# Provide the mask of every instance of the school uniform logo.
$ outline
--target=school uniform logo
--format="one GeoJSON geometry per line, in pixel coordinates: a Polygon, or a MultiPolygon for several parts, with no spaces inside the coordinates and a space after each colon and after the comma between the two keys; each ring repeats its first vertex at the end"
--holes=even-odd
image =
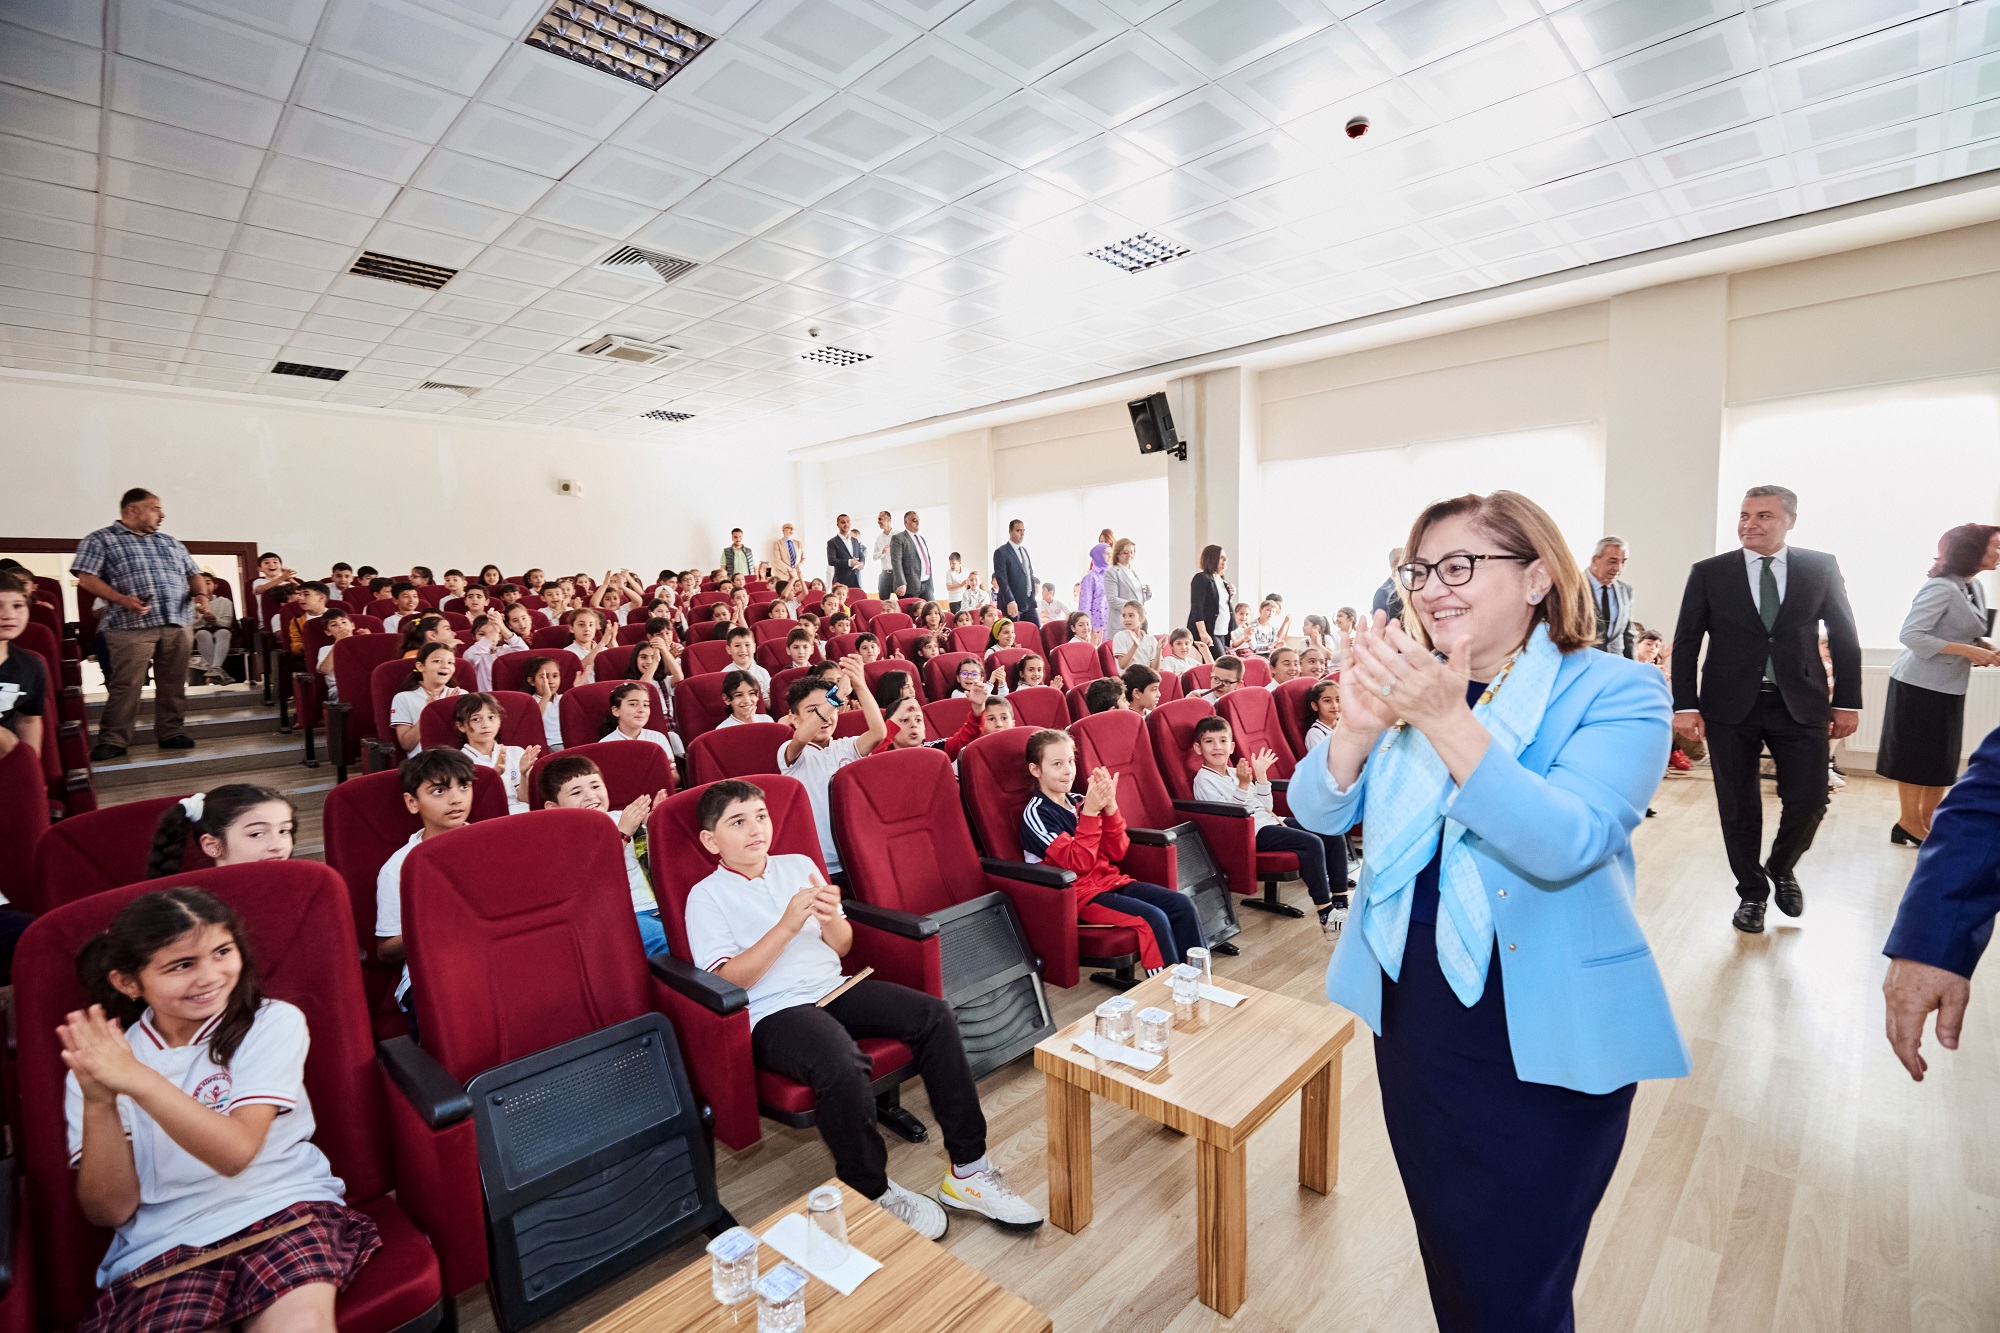
{"type": "Polygon", "coordinates": [[[228,1071],[219,1071],[204,1078],[193,1091],[192,1097],[200,1105],[220,1113],[227,1113],[233,1096],[233,1082],[228,1071]]]}

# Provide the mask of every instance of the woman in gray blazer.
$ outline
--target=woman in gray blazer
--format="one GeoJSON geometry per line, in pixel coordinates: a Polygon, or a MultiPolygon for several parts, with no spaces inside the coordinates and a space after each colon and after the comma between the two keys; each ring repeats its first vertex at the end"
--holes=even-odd
{"type": "Polygon", "coordinates": [[[1132,564],[1137,545],[1131,538],[1120,538],[1114,543],[1109,566],[1105,573],[1105,593],[1111,621],[1115,626],[1120,608],[1128,601],[1137,601],[1143,604],[1150,600],[1150,590],[1132,564]]]}
{"type": "Polygon", "coordinates": [[[2000,527],[1970,523],[1951,529],[1940,539],[1938,558],[1916,595],[1898,636],[1906,649],[1892,666],[1876,772],[1898,782],[1900,817],[1889,835],[1894,843],[1920,845],[1929,832],[1931,816],[1958,774],[1962,743],[1964,704],[1972,666],[2000,665],[2000,655],[1988,646],[1989,614],[1977,573],[2000,566],[2000,527]]]}

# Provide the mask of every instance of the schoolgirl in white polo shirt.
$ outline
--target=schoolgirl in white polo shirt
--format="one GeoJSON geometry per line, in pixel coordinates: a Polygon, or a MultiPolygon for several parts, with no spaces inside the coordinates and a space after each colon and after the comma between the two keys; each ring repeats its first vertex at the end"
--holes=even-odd
{"type": "Polygon", "coordinates": [[[194,1333],[278,1309],[287,1327],[334,1330],[334,1299],[381,1244],[373,1221],[343,1204],[344,1185],[311,1140],[315,1122],[303,1080],[309,1037],[302,1012],[286,1002],[264,999],[234,911],[201,888],[181,887],[136,897],[84,949],[77,964],[95,1003],[61,1024],[69,1150],[83,1213],[116,1233],[96,1276],[105,1293],[79,1326],[83,1333],[140,1328],[150,1333],[194,1333]],[[144,1286],[139,1282],[221,1244],[263,1236],[261,1241],[144,1286]]]}

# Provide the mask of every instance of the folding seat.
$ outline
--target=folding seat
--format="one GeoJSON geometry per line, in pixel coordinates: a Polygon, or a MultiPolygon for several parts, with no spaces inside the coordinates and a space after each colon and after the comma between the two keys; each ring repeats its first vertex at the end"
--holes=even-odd
{"type": "Polygon", "coordinates": [[[44,743],[41,749],[42,770],[50,798],[72,816],[96,809],[89,756],[90,738],[80,686],[65,686],[60,644],[45,626],[30,622],[15,641],[16,646],[36,654],[42,660],[51,695],[44,712],[44,743]]]}
{"type": "Polygon", "coordinates": [[[387,713],[377,714],[371,677],[378,667],[400,657],[397,637],[385,634],[354,635],[335,645],[331,668],[339,699],[324,705],[328,752],[336,768],[336,782],[345,782],[349,766],[363,757],[363,742],[376,739],[387,713]]]}
{"type": "Polygon", "coordinates": [[[905,612],[884,609],[870,618],[869,629],[887,642],[887,637],[901,630],[915,628],[915,620],[905,612]]]}
{"type": "Polygon", "coordinates": [[[418,586],[417,591],[420,599],[424,606],[435,610],[444,599],[450,596],[450,591],[445,585],[434,583],[418,586]]]}
{"type": "MultiPolygon", "coordinates": [[[[787,646],[782,640],[767,640],[757,644],[754,654],[754,661],[768,672],[774,673],[789,669],[791,662],[787,646]]],[[[809,660],[816,662],[824,659],[815,644],[809,660]]]]}
{"type": "Polygon", "coordinates": [[[962,652],[945,652],[934,657],[923,665],[924,692],[927,698],[933,700],[947,698],[956,686],[956,677],[960,663],[967,661],[979,662],[977,654],[962,652]]]}
{"type": "Polygon", "coordinates": [[[798,628],[800,622],[793,620],[778,620],[760,619],[751,625],[753,633],[753,642],[759,645],[774,641],[782,645],[786,640],[793,629],[798,628]]]}
{"type": "Polygon", "coordinates": [[[904,614],[914,616],[923,605],[925,599],[914,597],[897,598],[897,609],[904,614]]]}
{"type": "Polygon", "coordinates": [[[485,1280],[501,1329],[523,1328],[684,1239],[734,1225],[716,1195],[712,1155],[682,1052],[686,1035],[667,1021],[671,998],[652,976],[634,924],[617,830],[596,812],[554,809],[492,822],[427,841],[411,853],[402,876],[403,921],[422,1047],[406,1036],[382,1042],[379,1051],[394,1085],[389,1117],[402,1162],[417,1164],[430,1184],[422,1217],[438,1248],[444,1289],[454,1293],[485,1280]]]}
{"type": "Polygon", "coordinates": [[[878,636],[879,641],[883,644],[885,655],[900,659],[909,660],[913,658],[916,643],[929,632],[910,627],[893,631],[884,636],[878,636]]]}
{"type": "MultiPolygon", "coordinates": [[[[1120,778],[1118,797],[1131,845],[1120,866],[1134,878],[1173,889],[1192,899],[1211,945],[1225,943],[1240,931],[1226,874],[1197,817],[1177,808],[1160,773],[1143,718],[1127,709],[1115,709],[1081,719],[1068,728],[1076,743],[1079,780],[1097,767],[1106,767],[1120,778]]],[[[1242,850],[1243,828],[1230,824],[1228,845],[1243,859],[1254,852],[1254,835],[1249,854],[1242,850]]]]}
{"type": "Polygon", "coordinates": [[[544,608],[544,604],[540,598],[524,595],[520,604],[528,608],[533,628],[537,629],[550,628],[554,622],[544,608]]]}
{"type": "MultiPolygon", "coordinates": [[[[796,1129],[816,1125],[815,1101],[808,1086],[752,1064],[744,990],[694,965],[686,931],[686,905],[693,887],[713,871],[719,860],[701,845],[697,812],[706,785],[691,787],[657,807],[648,819],[648,845],[661,921],[670,942],[670,953],[650,958],[653,972],[675,996],[673,1016],[699,1090],[714,1110],[714,1136],[736,1152],[747,1149],[761,1138],[760,1114],[796,1129]]],[[[848,975],[871,966],[876,977],[942,997],[943,968],[935,924],[851,897],[843,902],[855,939],[841,966],[848,975]]],[[[805,855],[825,868],[808,796],[796,780],[773,774],[753,779],[764,793],[771,820],[770,855],[805,855]]],[[[928,1137],[920,1121],[900,1107],[898,1088],[915,1073],[914,1053],[902,1042],[884,1038],[861,1038],[856,1043],[871,1062],[871,1083],[882,1124],[914,1143],[928,1137]]]]}
{"type": "MultiPolygon", "coordinates": [[[[398,773],[364,774],[329,790],[322,813],[325,862],[339,873],[346,886],[353,936],[359,943],[368,1010],[379,1036],[392,1036],[407,1032],[407,1023],[392,996],[401,969],[381,962],[375,955],[377,880],[382,865],[422,827],[420,818],[406,807],[398,773]]],[[[470,823],[504,816],[509,812],[503,783],[493,769],[476,769],[470,823]]]]}
{"type": "Polygon", "coordinates": [[[1207,690],[1212,685],[1212,669],[1209,663],[1202,663],[1189,668],[1181,674],[1184,686],[1184,697],[1197,692],[1207,690]]]}
{"type": "Polygon", "coordinates": [[[989,628],[981,623],[975,625],[955,627],[951,632],[950,644],[953,651],[969,653],[983,657],[991,642],[991,633],[989,628]]]}
{"type": "Polygon", "coordinates": [[[746,605],[744,618],[745,623],[753,626],[764,621],[769,617],[771,609],[775,604],[775,598],[766,597],[761,600],[754,596],[746,605]]]}
{"type": "MultiPolygon", "coordinates": [[[[616,688],[628,682],[619,679],[578,686],[560,696],[558,707],[558,716],[565,750],[599,742],[606,733],[603,723],[609,709],[609,697],[616,688]]],[[[646,682],[651,695],[652,713],[646,729],[666,733],[670,717],[663,694],[656,683],[646,682]]],[[[645,748],[659,749],[645,742],[645,748]]],[[[613,744],[633,744],[627,741],[613,744]]]]}
{"type": "Polygon", "coordinates": [[[769,690],[764,711],[777,721],[786,713],[785,699],[792,684],[806,675],[810,668],[785,666],[772,671],[769,690]]]}
{"type": "Polygon", "coordinates": [[[1066,700],[1062,692],[1048,686],[1031,686],[1011,691],[1007,696],[1013,709],[1017,725],[1035,729],[1063,729],[1071,721],[1066,700]]]}
{"type": "Polygon", "coordinates": [[[910,677],[920,703],[930,698],[925,688],[921,674],[912,661],[900,658],[885,658],[863,665],[864,677],[872,692],[881,677],[891,672],[901,672],[910,677]]]}
{"type": "Polygon", "coordinates": [[[1085,697],[1085,688],[1081,686],[1073,686],[1065,689],[1064,696],[1069,722],[1073,722],[1089,715],[1089,711],[1085,697]]]}
{"type": "Polygon", "coordinates": [[[437,1254],[411,1215],[423,1212],[430,1184],[421,1171],[398,1172],[382,1070],[375,1060],[352,934],[338,876],[317,862],[287,861],[214,868],[108,891],[68,905],[39,918],[22,937],[14,962],[22,1107],[21,1161],[26,1173],[26,1217],[6,1232],[29,1237],[39,1314],[29,1328],[69,1329],[97,1300],[93,1274],[111,1233],[88,1224],[77,1201],[76,1173],[69,1167],[64,1110],[64,1074],[56,1028],[67,1013],[89,1002],[75,976],[75,955],[133,898],[156,888],[195,884],[233,906],[259,965],[265,995],[302,1009],[312,1037],[303,1079],[317,1113],[313,1139],[345,1186],[346,1203],[374,1220],[383,1244],[336,1301],[336,1322],[342,1333],[376,1333],[437,1328],[445,1315],[437,1254]]]}
{"type": "Polygon", "coordinates": [[[436,603],[436,610],[447,613],[464,613],[465,609],[464,597],[460,596],[448,596],[436,603]]]}
{"type": "Polygon", "coordinates": [[[1160,690],[1159,699],[1161,703],[1173,702],[1184,697],[1182,681],[1182,673],[1163,671],[1160,674],[1160,690]]]}
{"type": "Polygon", "coordinates": [[[685,651],[686,663],[683,669],[691,674],[704,674],[729,670],[731,660],[726,641],[718,639],[690,643],[685,651]]]}
{"type": "Polygon", "coordinates": [[[1010,671],[1015,664],[1027,657],[1040,655],[1037,650],[1025,647],[997,649],[985,654],[984,663],[988,676],[995,669],[1010,671]]]}
{"type": "MultiPolygon", "coordinates": [[[[840,712],[835,725],[834,738],[841,739],[863,735],[867,729],[867,720],[865,714],[857,710],[840,712]]],[[[927,733],[926,739],[937,739],[927,733]]]]}
{"type": "Polygon", "coordinates": [[[1260,688],[1268,687],[1272,679],[1268,663],[1263,657],[1252,656],[1244,659],[1244,685],[1260,688]]]}
{"type": "Polygon", "coordinates": [[[729,594],[723,593],[704,584],[704,590],[699,592],[689,599],[688,605],[690,609],[700,609],[720,603],[727,603],[730,599],[729,594]]]}
{"type": "MultiPolygon", "coordinates": [[[[33,890],[24,897],[8,896],[22,909],[39,914],[84,897],[149,879],[148,865],[161,815],[182,797],[166,796],[126,802],[66,818],[49,828],[33,856],[33,890]]],[[[182,870],[193,871],[212,864],[192,835],[184,844],[182,870]]],[[[23,871],[30,864],[26,856],[19,858],[23,871]]]]}
{"type": "Polygon", "coordinates": [[[1040,627],[1040,636],[1044,654],[1051,653],[1056,646],[1069,641],[1072,637],[1065,617],[1060,619],[1043,623],[1040,627]]]}
{"type": "MultiPolygon", "coordinates": [[[[323,627],[323,618],[314,618],[303,625],[301,661],[290,672],[291,694],[295,724],[303,734],[304,760],[307,767],[318,767],[320,763],[315,742],[315,732],[325,724],[328,677],[332,671],[323,672],[317,669],[321,654],[330,642],[323,627]]],[[[349,616],[358,637],[383,635],[380,619],[355,612],[349,616]]]]}
{"type": "Polygon", "coordinates": [[[690,786],[698,786],[727,778],[747,778],[763,774],[776,774],[780,771],[777,760],[778,750],[792,738],[792,728],[781,722],[744,724],[711,731],[701,736],[688,748],[687,761],[690,786]]]}
{"type": "Polygon", "coordinates": [[[688,632],[684,637],[687,642],[692,643],[724,638],[731,626],[727,621],[713,622],[702,622],[698,621],[690,625],[688,632]]]}
{"type": "Polygon", "coordinates": [[[560,694],[573,687],[581,670],[581,661],[573,654],[563,651],[553,651],[509,653],[494,659],[492,667],[492,684],[495,691],[510,691],[533,694],[527,687],[527,666],[531,661],[546,660],[555,662],[561,675],[560,694]]]}
{"type": "MultiPolygon", "coordinates": [[[[525,747],[531,745],[546,747],[546,738],[540,706],[532,695],[522,691],[491,691],[503,714],[498,743],[525,747]]],[[[459,748],[463,743],[463,737],[456,728],[455,711],[460,699],[455,696],[436,700],[426,704],[419,717],[420,740],[424,748],[459,748]]]]}
{"type": "MultiPolygon", "coordinates": [[[[8,854],[0,859],[0,897],[26,911],[37,911],[34,870],[39,858],[39,848],[49,830],[49,801],[46,783],[38,756],[26,746],[16,746],[0,759],[0,827],[8,831],[8,854]]],[[[95,812],[75,818],[95,818],[95,812]]]]}
{"type": "Polygon", "coordinates": [[[1039,958],[1033,940],[1037,932],[1074,958],[1074,893],[1066,871],[980,861],[958,806],[958,783],[941,750],[895,750],[839,770],[830,787],[832,825],[855,902],[914,914],[937,934],[942,972],[935,992],[952,1005],[975,1077],[982,1077],[1026,1052],[1055,1029],[1040,971],[1046,952],[1039,958]],[[1057,916],[1066,906],[1072,914],[1066,923],[1057,916]]]}
{"type": "Polygon", "coordinates": [[[574,637],[568,625],[559,624],[534,631],[529,640],[529,648],[538,651],[551,651],[565,648],[574,642],[574,637]]]}
{"type": "Polygon", "coordinates": [[[471,629],[471,617],[459,612],[451,611],[441,613],[446,622],[451,626],[462,642],[469,640],[471,629]]]}
{"type": "Polygon", "coordinates": [[[642,796],[652,796],[663,790],[671,792],[678,786],[675,764],[661,747],[647,743],[593,741],[574,745],[566,744],[562,751],[545,753],[539,757],[529,775],[529,788],[533,797],[531,804],[537,809],[541,808],[540,787],[541,775],[548,765],[563,755],[581,755],[592,760],[601,771],[613,809],[620,810],[642,796]]]}
{"type": "Polygon", "coordinates": [[[1276,812],[1281,815],[1290,814],[1285,794],[1296,763],[1293,752],[1279,722],[1277,706],[1270,690],[1246,685],[1223,696],[1215,705],[1216,712],[1229,722],[1237,756],[1248,756],[1268,747],[1276,758],[1270,773],[1276,812]]]}
{"type": "Polygon", "coordinates": [[[923,705],[927,739],[932,740],[951,737],[959,731],[971,713],[970,701],[964,696],[943,699],[923,705]]]}
{"type": "Polygon", "coordinates": [[[1301,917],[1304,912],[1279,899],[1278,882],[1298,878],[1297,855],[1287,852],[1260,852],[1255,847],[1255,824],[1248,810],[1237,804],[1193,800],[1193,727],[1198,720],[1215,712],[1204,699],[1183,699],[1155,708],[1144,720],[1157,768],[1177,809],[1194,817],[1230,882],[1231,891],[1245,898],[1246,905],[1280,916],[1301,917]]]}
{"type": "Polygon", "coordinates": [[[874,617],[882,613],[885,608],[884,604],[879,598],[850,598],[846,605],[856,624],[859,629],[877,632],[873,623],[874,617]]]}
{"type": "Polygon", "coordinates": [[[623,679],[629,667],[636,645],[607,647],[601,650],[595,664],[594,673],[599,680],[623,679]]]}
{"type": "MultiPolygon", "coordinates": [[[[1046,863],[1027,864],[1019,842],[1021,817],[1035,790],[1026,765],[1026,748],[1033,731],[1017,727],[978,738],[960,754],[958,769],[963,788],[961,817],[953,821],[940,801],[934,817],[939,823],[968,829],[986,855],[979,863],[989,875],[988,888],[1007,888],[1041,960],[1043,977],[1051,984],[1070,988],[1078,984],[1084,967],[1097,968],[1090,980],[1122,991],[1137,982],[1132,970],[1141,960],[1140,940],[1132,927],[1092,925],[1078,921],[1074,873],[1046,863]]],[[[940,751],[922,750],[899,753],[942,756],[940,751]]]]}
{"type": "Polygon", "coordinates": [[[393,599],[385,598],[378,598],[366,603],[366,613],[380,620],[385,620],[390,616],[398,614],[396,605],[393,599]]]}
{"type": "Polygon", "coordinates": [[[859,632],[852,632],[838,635],[826,641],[826,655],[836,661],[855,652],[857,648],[857,641],[860,636],[859,632]]]}
{"type": "MultiPolygon", "coordinates": [[[[361,739],[363,769],[370,772],[395,767],[405,756],[390,721],[395,696],[409,687],[408,683],[415,661],[398,657],[379,663],[369,675],[369,691],[377,724],[375,735],[361,739]]],[[[478,687],[473,667],[461,656],[455,656],[456,667],[451,684],[470,693],[478,687]]]]}
{"type": "Polygon", "coordinates": [[[1313,677],[1301,676],[1281,685],[1271,693],[1276,709],[1278,725],[1296,761],[1302,761],[1308,749],[1305,735],[1316,718],[1307,713],[1306,696],[1318,681],[1313,677]]]}
{"type": "Polygon", "coordinates": [[[696,738],[714,729],[728,713],[722,695],[723,672],[687,675],[676,687],[674,724],[679,731],[685,746],[691,746],[696,738]]]}
{"type": "Polygon", "coordinates": [[[1097,645],[1074,640],[1067,640],[1049,649],[1052,673],[1060,677],[1065,688],[1081,687],[1093,680],[1118,674],[1106,669],[1097,645]]]}
{"type": "Polygon", "coordinates": [[[615,638],[618,645],[635,645],[647,638],[646,623],[644,619],[618,626],[615,638]]]}
{"type": "MultiPolygon", "coordinates": [[[[36,575],[32,577],[35,587],[35,599],[43,601],[61,610],[63,604],[63,588],[62,581],[54,576],[36,575]]],[[[226,590],[227,585],[225,580],[213,580],[226,590]]]]}

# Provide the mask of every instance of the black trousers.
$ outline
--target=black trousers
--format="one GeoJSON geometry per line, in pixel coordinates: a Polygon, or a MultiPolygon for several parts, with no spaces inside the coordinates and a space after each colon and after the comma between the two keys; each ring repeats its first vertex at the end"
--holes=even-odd
{"type": "Polygon", "coordinates": [[[972,1162],[985,1155],[987,1126],[952,1008],[942,998],[873,978],[860,982],[825,1007],[801,1004],[764,1017],[751,1031],[754,1064],[806,1084],[814,1092],[818,1130],[833,1156],[837,1177],[869,1199],[877,1199],[887,1190],[886,1147],[877,1128],[869,1058],[857,1046],[855,1038],[892,1038],[911,1047],[951,1160],[956,1166],[972,1162]]]}
{"type": "Polygon", "coordinates": [[[1321,835],[1306,829],[1293,820],[1286,820],[1283,824],[1268,826],[1258,831],[1255,844],[1258,851],[1289,852],[1297,855],[1301,876],[1307,886],[1312,901],[1319,906],[1327,905],[1334,895],[1347,896],[1347,851],[1345,835],[1321,835]]]}
{"type": "Polygon", "coordinates": [[[1752,902],[1766,902],[1771,888],[1767,872],[1791,872],[1810,846],[1827,806],[1830,745],[1827,723],[1795,721],[1775,688],[1761,691],[1748,717],[1730,725],[1703,719],[1724,843],[1740,898],[1752,902]],[[1761,752],[1767,746],[1775,761],[1782,816],[1767,861],[1760,857],[1763,819],[1759,772],[1761,752]]]}

